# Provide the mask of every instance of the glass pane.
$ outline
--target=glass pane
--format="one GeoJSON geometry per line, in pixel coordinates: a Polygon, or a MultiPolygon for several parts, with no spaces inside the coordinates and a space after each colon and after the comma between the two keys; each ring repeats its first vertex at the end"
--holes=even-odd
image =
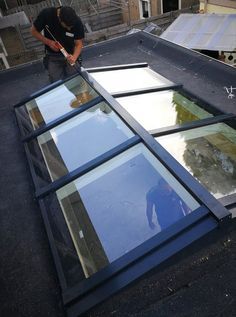
{"type": "Polygon", "coordinates": [[[156,138],[156,140],[172,154],[191,174],[217,198],[219,198],[236,192],[236,179],[235,175],[236,171],[236,130],[223,123],[220,123],[215,125],[194,129],[171,135],[156,138]]]}
{"type": "MultiPolygon", "coordinates": [[[[129,139],[135,135],[129,129],[111,109],[106,103],[102,102],[77,116],[41,135],[35,140],[31,141],[29,146],[31,155],[35,157],[34,161],[38,159],[38,153],[37,148],[40,149],[45,163],[49,172],[51,180],[55,180],[73,170],[129,139]]],[[[42,172],[42,167],[39,168],[42,172]]]]}
{"type": "Polygon", "coordinates": [[[44,125],[49,123],[54,120],[71,111],[98,96],[98,94],[92,88],[81,76],[78,76],[58,87],[53,89],[39,97],[30,101],[23,106],[17,109],[18,113],[30,122],[33,129],[36,129],[44,125]]]}
{"type": "Polygon", "coordinates": [[[174,91],[164,91],[162,92],[157,92],[126,97],[118,98],[116,99],[146,130],[151,130],[183,123],[205,118],[213,116],[198,106],[193,102],[183,96],[179,93],[174,91]]]}
{"type": "Polygon", "coordinates": [[[59,202],[86,277],[91,275],[136,247],[162,230],[171,225],[200,206],[196,201],[177,181],[150,152],[143,144],[139,144],[130,149],[57,191],[56,194],[59,202]]]}
{"type": "Polygon", "coordinates": [[[173,83],[168,80],[150,69],[146,67],[144,68],[135,68],[118,70],[99,72],[93,73],[91,74],[100,85],[102,86],[110,93],[146,88],[152,87],[169,85],[173,83]]]}

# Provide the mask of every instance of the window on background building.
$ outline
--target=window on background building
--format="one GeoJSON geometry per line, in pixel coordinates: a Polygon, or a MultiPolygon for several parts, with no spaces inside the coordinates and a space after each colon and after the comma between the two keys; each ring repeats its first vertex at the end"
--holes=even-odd
{"type": "Polygon", "coordinates": [[[162,3],[163,13],[164,13],[177,10],[181,8],[181,1],[177,0],[163,0],[162,3]],[[180,1],[180,6],[179,4],[180,1]]]}
{"type": "Polygon", "coordinates": [[[150,5],[150,1],[148,0],[142,0],[139,2],[140,10],[140,17],[141,19],[150,17],[151,16],[150,5]]]}

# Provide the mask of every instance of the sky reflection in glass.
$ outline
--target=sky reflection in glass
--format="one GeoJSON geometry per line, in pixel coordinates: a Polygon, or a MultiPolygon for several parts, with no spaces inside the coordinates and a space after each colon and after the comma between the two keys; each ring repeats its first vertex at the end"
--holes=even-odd
{"type": "Polygon", "coordinates": [[[57,191],[57,196],[66,220],[80,260],[83,264],[85,275],[89,276],[104,266],[120,257],[183,217],[200,206],[196,201],[177,181],[150,152],[144,145],[140,144],[130,149],[78,179],[57,191]],[[156,199],[153,195],[161,179],[165,179],[168,184],[167,194],[158,199],[157,217],[152,204],[153,212],[152,219],[154,226],[150,226],[147,214],[147,203],[156,199]],[[184,203],[188,208],[186,214],[182,211],[180,216],[179,210],[184,203]],[[165,226],[160,222],[165,217],[165,226]]]}
{"type": "Polygon", "coordinates": [[[160,87],[173,84],[173,83],[164,77],[153,71],[147,67],[143,67],[139,68],[135,68],[116,70],[99,72],[91,73],[91,76],[94,77],[97,82],[106,89],[109,93],[113,93],[131,90],[141,89],[160,86],[160,87]]]}
{"type": "Polygon", "coordinates": [[[156,92],[125,97],[117,98],[117,101],[148,131],[164,127],[180,124],[205,118],[213,116],[190,100],[186,98],[179,93],[175,91],[162,91],[160,92],[156,92]]]}

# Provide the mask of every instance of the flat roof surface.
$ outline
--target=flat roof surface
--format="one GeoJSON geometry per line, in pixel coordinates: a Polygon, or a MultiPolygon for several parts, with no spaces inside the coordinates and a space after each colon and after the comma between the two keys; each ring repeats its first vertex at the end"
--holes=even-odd
{"type": "Polygon", "coordinates": [[[188,48],[201,50],[226,51],[234,51],[236,48],[236,14],[217,14],[214,13],[210,14],[182,14],[162,33],[160,37],[180,45],[188,48]]]}
{"type": "Polygon", "coordinates": [[[228,113],[235,113],[235,99],[229,99],[226,90],[227,87],[235,87],[235,68],[196,52],[166,41],[144,32],[138,32],[138,33],[110,40],[86,47],[83,54],[84,62],[84,67],[96,67],[120,64],[139,63],[146,62],[152,69],[168,79],[176,83],[180,83],[191,93],[195,94],[198,98],[208,102],[221,111],[228,113]]]}
{"type": "MultiPolygon", "coordinates": [[[[47,76],[42,67],[41,61],[19,67],[0,73],[1,107],[0,147],[1,151],[1,220],[2,225],[1,229],[2,239],[5,243],[1,245],[2,262],[1,271],[2,286],[1,293],[1,316],[65,316],[60,295],[60,290],[51,255],[45,230],[38,205],[32,194],[34,190],[15,118],[13,111],[13,105],[48,84],[47,76]]],[[[236,286],[234,282],[235,278],[235,231],[228,230],[221,238],[213,239],[210,244],[201,250],[192,255],[188,254],[185,259],[180,258],[178,263],[162,272],[152,272],[135,286],[113,297],[86,315],[88,316],[156,316],[157,312],[161,316],[207,316],[211,315],[228,316],[233,316],[235,309],[236,286]]],[[[220,112],[235,113],[235,99],[230,99],[225,88],[233,85],[235,81],[235,69],[220,62],[212,60],[200,54],[190,51],[148,35],[141,33],[90,46],[84,50],[84,67],[105,66],[123,64],[125,58],[126,63],[143,62],[148,62],[151,67],[167,78],[183,84],[186,89],[202,100],[217,108],[220,112]]],[[[233,201],[232,207],[236,205],[233,201]]]]}

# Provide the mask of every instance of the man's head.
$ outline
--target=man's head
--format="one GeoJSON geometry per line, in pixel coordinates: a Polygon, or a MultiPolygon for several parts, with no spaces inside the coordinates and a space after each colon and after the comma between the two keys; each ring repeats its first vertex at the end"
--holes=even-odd
{"type": "Polygon", "coordinates": [[[170,183],[167,183],[165,179],[161,178],[160,180],[159,178],[158,184],[161,189],[162,189],[163,193],[165,193],[167,195],[171,193],[173,189],[172,188],[169,184],[170,183]]]}
{"type": "Polygon", "coordinates": [[[77,16],[75,11],[71,7],[65,6],[64,6],[60,8],[58,17],[60,22],[61,23],[63,27],[67,28],[71,28],[75,25],[78,20],[78,16],[77,16]]]}

